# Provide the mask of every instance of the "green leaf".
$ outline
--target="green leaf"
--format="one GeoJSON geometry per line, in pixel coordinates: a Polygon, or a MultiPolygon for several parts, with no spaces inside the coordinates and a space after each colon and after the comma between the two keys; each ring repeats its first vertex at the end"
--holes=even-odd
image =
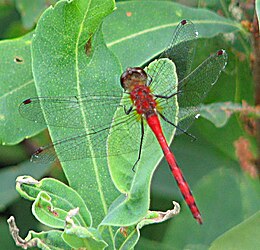
{"type": "Polygon", "coordinates": [[[134,248],[138,241],[140,237],[140,231],[138,227],[138,226],[133,225],[135,226],[123,227],[119,228],[116,233],[115,238],[116,245],[116,249],[125,250],[130,249],[134,249],[134,248]]]}
{"type": "MultiPolygon", "coordinates": [[[[17,10],[18,10],[21,16],[23,25],[25,29],[30,29],[34,26],[37,21],[37,20],[43,11],[49,5],[50,5],[49,1],[45,0],[39,0],[35,1],[27,0],[16,0],[15,2],[17,10]]],[[[52,3],[56,2],[56,0],[51,0],[52,3]]]]}
{"type": "Polygon", "coordinates": [[[16,166],[13,166],[6,168],[0,170],[0,182],[2,186],[0,194],[0,210],[2,211],[13,201],[18,197],[18,195],[15,189],[14,184],[17,177],[18,176],[24,174],[29,174],[33,175],[36,179],[42,177],[45,172],[49,169],[50,165],[42,165],[36,166],[32,163],[28,161],[25,162],[21,163],[16,166]]]}
{"type": "MultiPolygon", "coordinates": [[[[151,239],[145,237],[141,237],[136,247],[136,249],[144,249],[155,250],[160,249],[167,250],[171,250],[173,249],[172,245],[168,245],[158,241],[153,240],[149,240],[151,239]]],[[[202,250],[204,249],[199,249],[202,250]]]]}
{"type": "Polygon", "coordinates": [[[211,245],[210,250],[223,249],[229,250],[236,249],[259,249],[260,247],[260,243],[258,239],[260,228],[260,211],[258,211],[258,212],[240,224],[228,231],[224,234],[215,240],[211,245]]]}
{"type": "Polygon", "coordinates": [[[105,249],[108,245],[107,244],[102,238],[99,232],[94,228],[86,228],[74,225],[67,224],[64,232],[62,235],[62,237],[66,243],[70,245],[73,248],[83,248],[97,250],[105,249]]]}
{"type": "MultiPolygon", "coordinates": [[[[59,204],[55,205],[58,207],[56,207],[53,205],[51,197],[45,192],[40,192],[37,197],[34,203],[33,202],[32,211],[33,215],[37,218],[37,220],[46,225],[52,228],[55,228],[60,229],[64,228],[65,219],[66,219],[68,212],[68,211],[59,208],[59,204]]],[[[76,223],[80,223],[78,220],[76,223]]]]}
{"type": "MultiPolygon", "coordinates": [[[[32,44],[33,66],[36,87],[39,96],[81,96],[101,90],[108,93],[113,90],[120,90],[120,84],[115,80],[120,78],[121,68],[115,56],[106,47],[101,33],[99,27],[103,18],[111,12],[114,8],[114,1],[78,1],[68,2],[62,1],[57,3],[54,8],[47,9],[39,21],[35,33],[35,37],[32,44]]],[[[107,213],[109,205],[119,195],[111,180],[107,165],[107,159],[92,158],[63,162],[62,166],[65,174],[71,187],[76,190],[84,200],[90,211],[93,211],[93,227],[97,227],[107,213]]],[[[82,110],[82,114],[77,119],[82,122],[82,127],[78,129],[72,129],[60,127],[50,127],[49,130],[53,141],[80,135],[88,132],[89,128],[100,124],[100,119],[93,119],[93,117],[88,117],[88,111],[93,113],[97,107],[97,112],[106,124],[111,123],[114,113],[114,109],[110,110],[101,108],[98,102],[93,102],[82,110]]],[[[113,230],[109,227],[104,233],[104,238],[108,244],[113,245],[113,230]]],[[[83,151],[88,146],[96,141],[86,141],[79,150],[83,151]]],[[[44,112],[47,123],[48,123],[50,116],[55,117],[55,113],[48,115],[48,108],[44,112]]],[[[56,151],[58,155],[65,152],[62,147],[56,147],[56,151]]],[[[100,150],[106,150],[105,142],[100,148],[100,150]]],[[[77,150],[73,153],[81,154],[77,150]]],[[[67,121],[66,117],[63,121],[67,121]]]]}
{"type": "Polygon", "coordinates": [[[11,40],[5,40],[0,42],[0,64],[2,65],[0,69],[1,84],[0,105],[0,144],[15,144],[21,141],[27,136],[31,136],[40,132],[45,126],[41,125],[28,126],[28,121],[21,117],[18,111],[19,104],[31,94],[36,94],[34,84],[31,68],[31,44],[32,32],[26,36],[11,40]]]}
{"type": "MultiPolygon", "coordinates": [[[[116,58],[107,48],[104,43],[99,27],[103,18],[111,12],[114,8],[114,1],[94,1],[76,0],[78,1],[68,2],[62,1],[57,3],[54,8],[49,8],[42,16],[38,23],[32,45],[33,67],[36,87],[39,96],[81,96],[102,91],[108,93],[121,90],[119,83],[119,77],[121,73],[121,68],[116,58]]],[[[63,162],[62,166],[70,186],[80,194],[89,210],[92,211],[93,221],[93,227],[97,227],[107,213],[109,205],[119,195],[113,184],[107,167],[107,159],[94,158],[63,162]]],[[[71,137],[86,133],[94,126],[100,124],[100,119],[93,119],[96,117],[86,117],[89,111],[93,112],[95,108],[95,101],[89,105],[85,107],[83,112],[84,116],[79,116],[78,119],[82,119],[82,126],[78,129],[72,129],[60,127],[48,127],[53,141],[71,137]]],[[[114,113],[114,107],[110,110],[101,108],[100,113],[100,117],[102,117],[102,122],[111,123],[114,113]]],[[[113,245],[113,232],[110,227],[105,233],[105,240],[111,245],[113,245]]],[[[82,145],[79,149],[80,152],[74,150],[74,153],[80,155],[84,150],[87,145],[95,145],[95,141],[86,141],[86,145],[82,145]]],[[[50,114],[46,108],[44,112],[47,123],[51,119],[50,116],[55,117],[55,113],[50,114]]],[[[57,155],[65,151],[61,146],[56,148],[57,155]]],[[[99,150],[106,150],[105,142],[103,148],[99,150]]],[[[93,155],[96,152],[91,148],[93,155]]],[[[67,149],[72,150],[69,145],[67,149]]]]}
{"type": "MultiPolygon", "coordinates": [[[[109,168],[113,181],[120,192],[126,194],[125,197],[121,196],[115,203],[102,223],[104,225],[114,225],[123,226],[135,224],[141,220],[146,214],[149,208],[150,200],[150,187],[152,175],[163,156],[163,154],[158,142],[156,142],[155,137],[153,133],[146,123],[144,125],[144,132],[145,130],[143,145],[142,156],[136,167],[136,173],[131,170],[138,156],[138,151],[140,143],[141,133],[141,125],[136,117],[136,121],[131,123],[122,125],[119,130],[114,131],[112,127],[111,134],[108,140],[108,152],[116,143],[120,143],[120,146],[123,152],[130,152],[127,154],[119,155],[109,158],[109,168]],[[138,149],[134,152],[128,151],[132,148],[130,147],[138,149]],[[122,131],[124,131],[124,138],[120,139],[122,131]],[[132,129],[128,129],[130,125],[132,129]]],[[[176,88],[177,80],[176,68],[173,62],[167,59],[162,59],[153,62],[148,66],[151,71],[158,66],[160,61],[165,61],[164,71],[155,80],[160,83],[160,87],[164,88],[164,85],[171,83],[173,88],[176,88]]],[[[166,139],[170,142],[173,138],[175,130],[170,124],[163,122],[162,126],[166,139]]],[[[176,121],[178,112],[177,97],[171,98],[171,104],[176,106],[176,110],[171,110],[172,122],[176,121]]],[[[115,118],[125,116],[123,109],[119,108],[115,114],[115,118]]]]}
{"type": "Polygon", "coordinates": [[[17,178],[17,185],[16,187],[21,196],[25,198],[30,200],[34,200],[33,209],[33,213],[38,220],[47,225],[56,228],[64,228],[64,224],[65,218],[70,210],[78,207],[80,211],[78,215],[74,218],[77,220],[78,225],[87,226],[91,226],[92,222],[91,216],[84,202],[78,193],[74,190],[61,182],[50,178],[46,178],[40,181],[40,182],[30,177],[26,176],[22,176],[17,178]]]}
{"type": "Polygon", "coordinates": [[[140,230],[143,226],[152,224],[157,223],[161,223],[177,215],[180,211],[180,207],[178,203],[174,202],[173,201],[174,207],[174,209],[166,211],[167,212],[155,211],[148,211],[147,215],[135,226],[126,227],[122,227],[118,229],[116,235],[115,234],[116,249],[126,250],[131,249],[133,249],[137,243],[140,237],[140,230]]]}
{"type": "Polygon", "coordinates": [[[72,249],[63,241],[62,236],[62,231],[52,230],[48,230],[50,231],[37,233],[33,231],[29,231],[28,235],[25,239],[26,241],[35,240],[37,241],[37,247],[41,249],[48,250],[61,250],[72,249]]]}
{"type": "Polygon", "coordinates": [[[226,33],[244,31],[241,25],[229,19],[222,17],[211,11],[205,9],[191,8],[175,3],[167,1],[155,1],[149,2],[132,1],[117,3],[117,11],[116,11],[106,19],[103,27],[104,35],[107,45],[118,57],[122,65],[123,69],[130,66],[139,66],[145,64],[165,49],[170,41],[174,29],[182,19],[189,19],[196,25],[200,38],[209,38],[217,35],[220,33],[226,33]],[[131,54],[127,48],[131,48],[131,54]],[[120,19],[120,25],[117,24],[120,19]]]}
{"type": "Polygon", "coordinates": [[[62,240],[62,233],[61,231],[53,230],[46,232],[37,233],[33,231],[29,231],[29,232],[25,239],[22,239],[19,235],[19,230],[16,225],[15,220],[13,216],[11,216],[7,221],[9,225],[9,229],[12,236],[17,246],[21,247],[24,249],[35,247],[46,250],[70,249],[66,243],[62,240]]]}
{"type": "Polygon", "coordinates": [[[242,105],[237,103],[225,102],[227,103],[214,103],[206,105],[201,105],[200,115],[205,118],[212,122],[216,127],[221,127],[225,126],[229,119],[232,114],[236,112],[240,112],[242,109],[242,105]]]}

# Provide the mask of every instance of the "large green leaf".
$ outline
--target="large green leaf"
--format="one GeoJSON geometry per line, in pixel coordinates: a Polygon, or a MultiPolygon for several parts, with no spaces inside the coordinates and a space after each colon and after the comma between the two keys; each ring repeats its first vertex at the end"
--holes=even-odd
{"type": "Polygon", "coordinates": [[[209,38],[215,36],[220,33],[226,33],[242,31],[243,32],[242,26],[235,22],[220,16],[213,12],[205,9],[190,8],[179,4],[167,1],[149,1],[141,2],[133,1],[127,2],[117,3],[117,10],[111,15],[107,17],[103,27],[104,35],[107,45],[118,57],[122,65],[123,69],[130,66],[138,66],[144,64],[164,49],[165,49],[170,41],[174,29],[182,19],[189,19],[196,25],[200,38],[209,38]],[[120,21],[120,25],[118,25],[119,19],[120,21]]]}
{"type": "Polygon", "coordinates": [[[15,2],[17,10],[18,10],[21,16],[22,21],[23,25],[26,29],[30,29],[34,26],[37,21],[37,20],[45,8],[47,8],[50,4],[50,3],[54,4],[57,0],[53,0],[49,1],[45,0],[39,0],[35,1],[27,0],[16,0],[15,2]]]}
{"type": "Polygon", "coordinates": [[[29,126],[27,121],[21,117],[18,111],[19,104],[30,95],[35,95],[36,93],[31,68],[31,43],[32,33],[22,37],[11,40],[0,41],[0,65],[1,63],[0,74],[1,79],[0,83],[1,87],[0,100],[0,144],[15,144],[28,136],[32,136],[40,132],[45,126],[41,125],[29,126]]]}
{"type": "MultiPolygon", "coordinates": [[[[114,7],[113,1],[87,1],[80,0],[69,2],[61,1],[53,8],[49,8],[43,15],[38,23],[32,45],[33,65],[33,69],[37,91],[39,96],[67,96],[84,95],[90,92],[101,90],[105,92],[120,89],[119,83],[114,79],[119,79],[121,69],[117,60],[111,52],[106,47],[103,41],[101,32],[99,31],[93,36],[97,30],[101,22],[103,17],[110,13],[114,7]],[[88,41],[88,50],[86,55],[85,46],[88,41]]],[[[98,225],[108,210],[110,204],[118,194],[110,178],[107,166],[107,162],[105,158],[101,159],[92,158],[69,162],[64,162],[62,165],[70,185],[79,193],[86,203],[93,216],[93,226],[98,225]]],[[[81,129],[74,129],[51,127],[49,129],[53,141],[63,138],[77,135],[88,131],[88,127],[101,122],[90,117],[82,117],[82,123],[83,125],[81,129]]],[[[105,119],[112,121],[114,110],[109,111],[104,109],[100,111],[100,115],[105,119]]],[[[47,124],[50,115],[55,117],[55,113],[48,115],[48,110],[44,110],[46,116],[47,124]]],[[[109,230],[108,238],[112,241],[113,235],[112,230],[109,230]]],[[[94,109],[95,102],[92,106],[87,106],[85,114],[87,114],[87,109],[94,109]]],[[[62,151],[62,148],[56,149],[57,154],[62,151]]]]}

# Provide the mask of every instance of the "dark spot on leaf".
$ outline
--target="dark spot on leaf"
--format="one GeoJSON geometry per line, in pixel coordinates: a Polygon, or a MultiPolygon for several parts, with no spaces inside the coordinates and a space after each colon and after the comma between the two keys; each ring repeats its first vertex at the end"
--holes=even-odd
{"type": "Polygon", "coordinates": [[[24,61],[22,57],[15,56],[17,57],[14,58],[14,62],[20,64],[24,63],[24,61]]]}
{"type": "Polygon", "coordinates": [[[60,216],[59,215],[56,211],[52,210],[50,206],[47,207],[47,208],[49,211],[50,212],[56,217],[60,216]]]}
{"type": "Polygon", "coordinates": [[[91,45],[92,41],[92,39],[91,36],[85,45],[85,52],[87,56],[90,56],[92,48],[92,43],[91,45]]]}
{"type": "Polygon", "coordinates": [[[126,238],[128,236],[128,232],[126,231],[128,231],[128,227],[121,227],[120,229],[120,233],[126,238]]]}
{"type": "Polygon", "coordinates": [[[53,215],[57,217],[60,215],[55,211],[52,211],[53,215]]]}

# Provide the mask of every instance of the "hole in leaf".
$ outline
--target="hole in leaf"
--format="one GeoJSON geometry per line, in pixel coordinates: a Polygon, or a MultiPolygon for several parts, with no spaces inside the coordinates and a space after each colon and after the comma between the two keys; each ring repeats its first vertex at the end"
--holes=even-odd
{"type": "Polygon", "coordinates": [[[17,57],[14,58],[14,62],[20,64],[24,63],[24,61],[22,57],[15,56],[17,57]]]}

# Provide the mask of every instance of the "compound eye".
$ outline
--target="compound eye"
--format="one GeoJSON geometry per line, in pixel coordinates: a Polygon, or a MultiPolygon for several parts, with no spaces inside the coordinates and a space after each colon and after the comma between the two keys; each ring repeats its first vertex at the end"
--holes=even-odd
{"type": "Polygon", "coordinates": [[[121,75],[120,79],[121,87],[124,89],[126,89],[127,73],[127,71],[126,71],[121,75]]]}
{"type": "Polygon", "coordinates": [[[140,67],[137,67],[133,68],[127,68],[125,72],[121,75],[120,80],[121,85],[124,90],[130,90],[134,85],[142,83],[146,83],[147,79],[147,75],[145,71],[141,68],[140,67]]]}
{"type": "Polygon", "coordinates": [[[134,72],[144,79],[148,78],[147,77],[147,75],[143,68],[139,67],[134,67],[136,68],[132,68],[132,72],[134,72]]]}

